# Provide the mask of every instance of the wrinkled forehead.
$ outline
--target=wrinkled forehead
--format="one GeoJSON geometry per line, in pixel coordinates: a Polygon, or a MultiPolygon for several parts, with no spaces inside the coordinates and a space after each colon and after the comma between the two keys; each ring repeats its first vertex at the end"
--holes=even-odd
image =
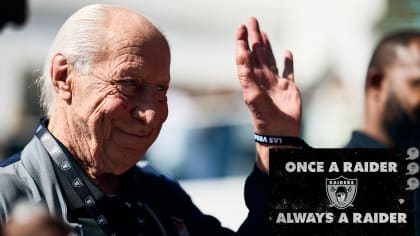
{"type": "Polygon", "coordinates": [[[128,9],[122,8],[115,8],[109,9],[106,28],[107,30],[106,36],[102,41],[104,52],[112,57],[116,53],[120,53],[123,51],[131,51],[139,55],[147,51],[153,50],[158,51],[162,54],[169,54],[169,46],[167,41],[163,34],[147,19],[143,16],[136,13],[128,9]]]}

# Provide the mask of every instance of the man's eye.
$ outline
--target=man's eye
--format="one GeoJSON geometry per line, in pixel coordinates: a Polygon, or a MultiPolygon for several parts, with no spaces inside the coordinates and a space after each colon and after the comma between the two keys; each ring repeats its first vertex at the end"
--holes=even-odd
{"type": "Polygon", "coordinates": [[[138,86],[137,85],[137,81],[135,80],[123,80],[122,83],[127,86],[134,87],[138,86]]]}
{"type": "Polygon", "coordinates": [[[412,82],[413,86],[418,87],[420,87],[420,79],[417,79],[412,82]]]}
{"type": "Polygon", "coordinates": [[[132,96],[135,92],[138,87],[139,86],[137,81],[133,79],[129,79],[127,80],[118,80],[114,82],[114,84],[120,93],[121,93],[128,96],[132,96]]]}
{"type": "Polygon", "coordinates": [[[127,79],[129,80],[117,80],[113,82],[113,84],[119,87],[136,87],[138,86],[138,82],[136,80],[132,79],[127,79]]]}
{"type": "Polygon", "coordinates": [[[157,85],[157,90],[160,91],[167,91],[168,90],[168,86],[159,85],[158,87],[157,85]]]}

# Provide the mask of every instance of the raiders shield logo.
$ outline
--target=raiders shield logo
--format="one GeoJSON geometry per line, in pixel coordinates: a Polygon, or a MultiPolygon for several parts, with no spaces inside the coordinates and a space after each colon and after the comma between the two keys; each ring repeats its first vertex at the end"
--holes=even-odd
{"type": "Polygon", "coordinates": [[[339,209],[344,209],[350,206],[353,206],[352,203],[354,201],[357,191],[357,179],[351,179],[341,176],[335,179],[326,179],[326,191],[328,198],[330,202],[330,207],[334,206],[339,209]]]}
{"type": "Polygon", "coordinates": [[[85,200],[85,204],[86,206],[90,206],[95,205],[95,199],[90,195],[86,197],[85,200]]]}
{"type": "Polygon", "coordinates": [[[65,171],[71,169],[71,167],[70,163],[66,160],[60,163],[60,168],[65,171]]]}

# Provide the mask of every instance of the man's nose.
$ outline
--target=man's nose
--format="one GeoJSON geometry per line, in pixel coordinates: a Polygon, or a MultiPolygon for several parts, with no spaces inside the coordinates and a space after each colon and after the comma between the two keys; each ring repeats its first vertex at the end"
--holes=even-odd
{"type": "Polygon", "coordinates": [[[156,122],[156,116],[157,118],[156,110],[152,109],[143,109],[139,107],[138,107],[133,110],[132,115],[134,118],[140,121],[144,124],[146,125],[150,125],[156,122]]]}
{"type": "Polygon", "coordinates": [[[134,118],[140,120],[146,124],[150,124],[156,120],[157,112],[159,103],[159,99],[158,94],[156,88],[152,87],[153,86],[150,86],[139,89],[139,90],[134,98],[134,109],[132,110],[132,114],[134,118]]]}

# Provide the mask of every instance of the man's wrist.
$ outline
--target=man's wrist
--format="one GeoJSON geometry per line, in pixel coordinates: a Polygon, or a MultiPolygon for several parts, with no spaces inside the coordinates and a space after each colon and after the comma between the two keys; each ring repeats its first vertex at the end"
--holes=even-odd
{"type": "Polygon", "coordinates": [[[254,133],[254,141],[258,143],[263,145],[274,146],[285,146],[289,147],[310,148],[310,146],[303,140],[297,137],[283,136],[264,135],[260,134],[254,133]]]}

